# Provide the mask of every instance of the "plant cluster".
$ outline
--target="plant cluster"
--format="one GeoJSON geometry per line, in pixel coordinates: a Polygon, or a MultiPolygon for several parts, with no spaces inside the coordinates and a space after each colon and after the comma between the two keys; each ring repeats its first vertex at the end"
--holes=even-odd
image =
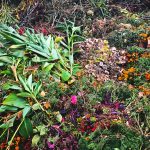
{"type": "MultiPolygon", "coordinates": [[[[62,1],[54,0],[50,1],[42,0],[24,0],[16,2],[16,16],[19,22],[16,26],[8,20],[0,24],[0,123],[0,150],[25,150],[33,150],[37,149],[46,150],[129,150],[146,150],[150,149],[149,139],[150,125],[150,104],[149,100],[150,96],[150,32],[148,24],[141,15],[133,14],[130,10],[139,4],[134,1],[127,5],[128,1],[124,1],[124,7],[121,0],[113,7],[119,12],[113,18],[109,19],[112,12],[110,12],[111,4],[113,5],[113,1],[99,0],[82,1],[74,0],[69,1],[67,0],[62,1]],[[87,40],[82,35],[82,20],[86,27],[84,30],[87,40]],[[71,18],[76,15],[76,21],[72,22],[64,18],[71,18]],[[49,24],[51,16],[54,24],[49,24]],[[78,19],[82,17],[80,24],[78,19]],[[64,15],[62,20],[62,13],[64,15]]],[[[8,4],[11,6],[14,1],[9,0],[8,4]]]]}

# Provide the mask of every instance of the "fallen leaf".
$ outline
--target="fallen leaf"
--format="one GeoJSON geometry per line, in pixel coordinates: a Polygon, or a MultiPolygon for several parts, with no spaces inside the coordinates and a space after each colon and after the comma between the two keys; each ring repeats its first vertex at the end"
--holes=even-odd
{"type": "Polygon", "coordinates": [[[44,106],[46,109],[51,108],[51,104],[49,102],[45,102],[44,105],[44,106]]]}
{"type": "Polygon", "coordinates": [[[130,84],[128,87],[129,91],[130,90],[134,89],[134,86],[130,84]]]}
{"type": "Polygon", "coordinates": [[[150,37],[149,38],[148,36],[147,41],[148,39],[147,48],[150,48],[150,37]]]}
{"type": "Polygon", "coordinates": [[[142,98],[144,96],[144,92],[139,92],[138,95],[139,98],[142,98]]]}
{"type": "Polygon", "coordinates": [[[45,97],[45,92],[43,91],[39,94],[43,97],[45,97]]]}
{"type": "Polygon", "coordinates": [[[22,116],[22,110],[18,112],[17,113],[17,117],[19,120],[22,116]]]}

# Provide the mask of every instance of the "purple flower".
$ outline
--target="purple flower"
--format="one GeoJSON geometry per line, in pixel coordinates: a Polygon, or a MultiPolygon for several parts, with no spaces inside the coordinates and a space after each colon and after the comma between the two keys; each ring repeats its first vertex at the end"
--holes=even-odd
{"type": "Polygon", "coordinates": [[[47,142],[48,148],[50,149],[54,149],[55,145],[50,142],[47,142]]]}
{"type": "Polygon", "coordinates": [[[124,104],[120,103],[118,110],[119,109],[120,110],[124,110],[125,108],[124,104]]]}
{"type": "Polygon", "coordinates": [[[60,114],[63,115],[67,114],[66,113],[66,111],[67,110],[64,109],[60,110],[60,114]]]}

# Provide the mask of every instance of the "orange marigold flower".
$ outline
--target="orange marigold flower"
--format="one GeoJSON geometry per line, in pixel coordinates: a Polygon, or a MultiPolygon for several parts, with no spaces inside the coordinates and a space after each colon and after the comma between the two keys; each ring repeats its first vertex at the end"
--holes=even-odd
{"type": "Polygon", "coordinates": [[[140,89],[144,89],[144,87],[142,86],[137,87],[140,89]]]}
{"type": "Polygon", "coordinates": [[[92,116],[90,114],[86,114],[85,116],[86,118],[90,118],[92,116]]]}
{"type": "Polygon", "coordinates": [[[124,79],[127,80],[128,78],[128,74],[124,74],[124,79]]]}
{"type": "Polygon", "coordinates": [[[143,33],[139,34],[139,36],[146,38],[148,35],[146,33],[143,33]]]}
{"type": "Polygon", "coordinates": [[[123,80],[123,79],[120,75],[118,78],[119,81],[123,80]]]}
{"type": "Polygon", "coordinates": [[[127,70],[131,73],[135,72],[136,69],[133,67],[132,67],[127,70]]]}
{"type": "Polygon", "coordinates": [[[150,73],[146,73],[145,76],[146,80],[150,80],[150,73]]]}
{"type": "Polygon", "coordinates": [[[131,54],[129,53],[127,53],[127,57],[131,57],[131,54]]]}
{"type": "Polygon", "coordinates": [[[144,92],[144,94],[148,96],[149,94],[150,96],[150,90],[146,89],[144,92]]]}
{"type": "Polygon", "coordinates": [[[128,74],[129,72],[130,71],[124,70],[123,69],[123,74],[128,74]]]}

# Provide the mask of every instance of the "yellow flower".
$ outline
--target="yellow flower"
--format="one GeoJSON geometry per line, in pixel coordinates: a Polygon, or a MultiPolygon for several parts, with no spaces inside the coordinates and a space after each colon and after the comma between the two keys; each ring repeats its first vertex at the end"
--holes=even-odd
{"type": "Polygon", "coordinates": [[[104,44],[108,44],[108,41],[106,40],[104,40],[104,44]]]}
{"type": "Polygon", "coordinates": [[[63,39],[63,37],[56,36],[58,37],[55,38],[55,42],[58,43],[62,41],[63,39]]]}

